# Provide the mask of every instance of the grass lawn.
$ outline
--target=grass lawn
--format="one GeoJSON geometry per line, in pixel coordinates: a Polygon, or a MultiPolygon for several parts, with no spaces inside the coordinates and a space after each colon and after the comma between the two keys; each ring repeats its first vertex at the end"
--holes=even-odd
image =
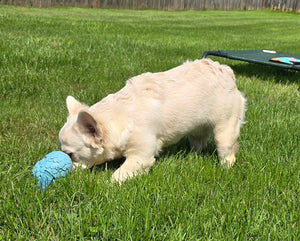
{"type": "Polygon", "coordinates": [[[231,66],[236,73],[239,88],[248,100],[247,123],[241,131],[240,146],[236,165],[230,171],[219,166],[214,143],[210,139],[208,152],[201,156],[189,151],[186,139],[164,151],[150,173],[128,181],[121,186],[109,184],[111,173],[119,165],[118,161],[95,168],[92,172],[79,170],[52,185],[44,192],[38,191],[31,172],[35,163],[53,150],[58,150],[58,133],[66,119],[65,97],[70,94],[87,104],[93,104],[108,94],[119,90],[128,78],[148,71],[153,72],[166,70],[179,65],[186,60],[200,58],[205,51],[223,49],[272,49],[300,54],[300,14],[265,11],[201,11],[174,12],[83,9],[37,9],[0,6],[0,240],[206,240],[300,240],[300,187],[299,138],[300,134],[299,113],[299,87],[300,73],[274,68],[217,58],[213,58],[231,66]]]}

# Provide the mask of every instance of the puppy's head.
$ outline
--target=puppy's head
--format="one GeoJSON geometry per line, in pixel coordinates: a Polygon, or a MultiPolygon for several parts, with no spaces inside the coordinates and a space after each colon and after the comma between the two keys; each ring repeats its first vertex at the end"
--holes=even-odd
{"type": "Polygon", "coordinates": [[[63,127],[60,131],[59,135],[59,139],[62,151],[68,154],[71,158],[73,162],[73,168],[80,166],[84,168],[91,167],[100,161],[104,150],[102,143],[102,132],[100,127],[92,115],[88,110],[88,106],[82,104],[69,95],[66,101],[69,114],[67,121],[63,127]]]}

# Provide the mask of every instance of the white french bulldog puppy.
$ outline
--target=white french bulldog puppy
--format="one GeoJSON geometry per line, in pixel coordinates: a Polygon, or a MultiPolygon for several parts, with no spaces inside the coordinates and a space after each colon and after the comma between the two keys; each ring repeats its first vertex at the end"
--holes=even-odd
{"type": "Polygon", "coordinates": [[[62,150],[71,156],[73,163],[73,167],[80,166],[84,168],[103,163],[107,161],[122,157],[126,158],[125,162],[114,173],[112,177],[113,181],[121,182],[140,173],[147,172],[153,165],[156,157],[162,148],[177,142],[187,134],[191,145],[195,150],[204,151],[209,135],[213,133],[217,148],[219,158],[222,165],[231,167],[236,160],[235,155],[237,148],[237,141],[244,118],[246,100],[237,88],[234,74],[231,68],[208,59],[203,59],[187,62],[182,65],[167,71],[158,73],[147,73],[139,75],[128,80],[124,88],[114,94],[110,94],[99,102],[89,107],[68,96],[66,101],[69,114],[67,121],[59,133],[59,137],[62,150]]]}

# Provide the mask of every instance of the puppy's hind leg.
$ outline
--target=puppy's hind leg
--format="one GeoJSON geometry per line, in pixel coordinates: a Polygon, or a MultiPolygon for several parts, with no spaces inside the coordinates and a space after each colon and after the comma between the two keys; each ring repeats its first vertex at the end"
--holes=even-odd
{"type": "Polygon", "coordinates": [[[222,123],[215,126],[214,131],[214,136],[217,147],[218,155],[220,162],[221,160],[221,165],[227,167],[232,167],[234,164],[236,160],[235,154],[238,148],[238,145],[237,140],[239,136],[240,130],[240,124],[239,120],[233,118],[224,123],[222,123]]]}

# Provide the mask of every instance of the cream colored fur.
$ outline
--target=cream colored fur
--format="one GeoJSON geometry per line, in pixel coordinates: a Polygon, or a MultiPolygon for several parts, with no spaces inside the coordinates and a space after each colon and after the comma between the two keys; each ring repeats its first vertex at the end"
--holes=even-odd
{"type": "Polygon", "coordinates": [[[200,151],[205,149],[208,136],[213,133],[217,147],[218,155],[222,165],[230,167],[234,164],[238,138],[240,133],[240,128],[244,118],[246,100],[238,90],[235,83],[235,77],[232,69],[209,59],[204,59],[191,62],[187,62],[182,65],[167,71],[158,73],[147,73],[134,77],[127,81],[125,87],[116,93],[109,95],[91,107],[82,104],[70,96],[66,99],[69,115],[67,121],[59,135],[62,150],[72,156],[73,166],[91,167],[119,157],[126,157],[125,162],[115,172],[112,177],[113,181],[121,182],[139,173],[148,171],[154,165],[155,157],[163,147],[176,143],[183,137],[187,135],[193,148],[200,151]]]}

